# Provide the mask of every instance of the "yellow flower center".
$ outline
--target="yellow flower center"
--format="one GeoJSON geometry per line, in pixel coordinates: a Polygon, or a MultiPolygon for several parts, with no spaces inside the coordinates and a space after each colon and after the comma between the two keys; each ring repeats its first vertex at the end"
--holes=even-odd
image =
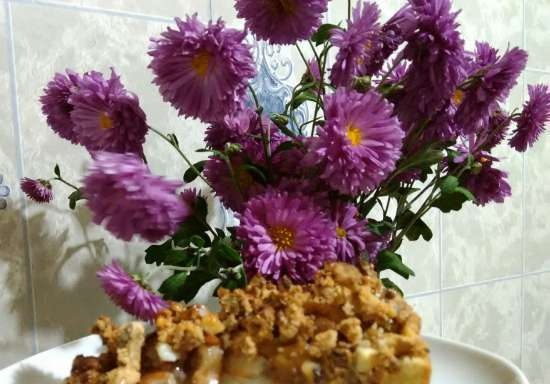
{"type": "Polygon", "coordinates": [[[348,235],[347,234],[346,230],[341,227],[337,227],[336,229],[336,233],[339,238],[344,238],[348,235]]]}
{"type": "Polygon", "coordinates": [[[452,101],[453,105],[457,106],[461,104],[464,98],[465,94],[462,90],[458,89],[457,89],[454,94],[452,98],[452,101]]]}
{"type": "Polygon", "coordinates": [[[102,112],[99,117],[99,124],[100,128],[105,130],[108,129],[112,129],[114,125],[113,121],[106,112],[102,112]]]}
{"type": "Polygon", "coordinates": [[[285,250],[290,248],[294,245],[295,235],[294,231],[293,231],[287,227],[283,226],[276,226],[268,229],[268,233],[276,247],[278,251],[281,250],[285,250]]]}
{"type": "Polygon", "coordinates": [[[208,52],[203,51],[199,53],[191,60],[191,65],[198,75],[202,78],[206,77],[209,67],[211,56],[208,52]]]}
{"type": "Polygon", "coordinates": [[[347,125],[346,130],[346,135],[350,142],[352,146],[357,146],[361,144],[362,138],[362,133],[360,129],[352,123],[351,123],[347,125]]]}

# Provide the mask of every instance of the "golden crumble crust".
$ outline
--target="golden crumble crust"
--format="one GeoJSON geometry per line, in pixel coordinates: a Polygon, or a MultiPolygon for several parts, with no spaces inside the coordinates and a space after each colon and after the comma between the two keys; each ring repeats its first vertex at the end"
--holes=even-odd
{"type": "Polygon", "coordinates": [[[421,324],[420,319],[401,296],[383,286],[372,266],[367,264],[356,266],[339,263],[325,265],[311,284],[297,285],[284,278],[276,284],[261,277],[254,277],[245,288],[232,291],[222,289],[218,291],[221,309],[219,314],[210,313],[204,306],[189,306],[173,303],[158,315],[155,322],[156,330],[145,339],[136,337],[128,326],[118,327],[107,318],[99,318],[93,330],[100,335],[108,351],[93,360],[74,359],[73,375],[66,384],[208,384],[213,380],[222,384],[312,384],[316,383],[337,384],[429,384],[431,372],[428,348],[419,335],[421,324]],[[135,355],[139,344],[141,356],[135,355]]]}

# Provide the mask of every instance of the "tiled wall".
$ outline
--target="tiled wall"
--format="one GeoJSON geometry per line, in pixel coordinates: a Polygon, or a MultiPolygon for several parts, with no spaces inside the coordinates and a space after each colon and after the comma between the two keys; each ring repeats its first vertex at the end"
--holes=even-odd
{"type": "MultiPolygon", "coordinates": [[[[102,229],[92,225],[85,209],[70,211],[66,206],[65,190],[59,188],[54,204],[42,207],[24,200],[17,188],[17,180],[23,175],[36,177],[50,175],[54,164],[59,162],[67,179],[78,180],[89,155],[56,137],[46,126],[37,101],[43,87],[54,72],[70,67],[78,71],[96,69],[104,71],[114,64],[127,87],[137,93],[151,125],[178,132],[189,149],[200,147],[203,127],[198,122],[180,119],[172,108],[162,102],[152,83],[146,53],[149,38],[163,30],[171,17],[197,11],[202,18],[221,16],[233,25],[242,25],[235,17],[231,0],[0,0],[0,175],[0,197],[10,187],[7,208],[0,211],[0,367],[31,354],[85,334],[89,325],[101,313],[116,315],[116,311],[101,295],[93,272],[105,261],[115,257],[130,266],[141,266],[144,244],[134,243],[128,245],[113,239],[102,229]]],[[[550,137],[546,136],[524,157],[502,149],[503,165],[509,170],[514,196],[505,205],[493,205],[482,209],[469,207],[458,214],[443,217],[436,212],[427,219],[435,233],[432,242],[407,244],[403,254],[419,273],[416,279],[402,283],[411,301],[423,315],[425,332],[471,343],[496,352],[521,365],[534,384],[550,383],[550,369],[547,363],[550,352],[550,258],[547,242],[550,236],[550,137]]],[[[541,81],[550,82],[550,55],[545,51],[550,44],[550,0],[455,0],[456,8],[464,8],[460,18],[469,47],[475,39],[486,39],[504,50],[508,42],[528,48],[530,54],[529,69],[512,96],[511,106],[519,106],[523,101],[525,84],[541,81]]],[[[176,177],[182,173],[182,167],[160,141],[150,136],[146,151],[154,172],[176,177]]],[[[294,68],[287,81],[298,79],[302,71],[294,49],[286,47],[270,56],[270,60],[292,60],[294,68]]],[[[346,0],[333,0],[328,18],[332,21],[342,18],[346,11],[346,0]]],[[[401,4],[402,0],[381,0],[384,16],[389,15],[401,4]]]]}

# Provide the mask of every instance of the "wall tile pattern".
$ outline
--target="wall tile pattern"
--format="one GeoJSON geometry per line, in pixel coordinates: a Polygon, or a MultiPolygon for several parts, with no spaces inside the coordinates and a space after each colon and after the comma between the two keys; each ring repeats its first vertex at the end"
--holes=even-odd
{"type": "MultiPolygon", "coordinates": [[[[78,181],[88,159],[85,152],[66,143],[47,129],[37,102],[41,89],[54,72],[69,67],[79,71],[94,69],[105,71],[115,64],[126,86],[139,95],[150,124],[163,130],[178,132],[187,149],[199,148],[204,127],[195,121],[180,119],[172,107],[162,102],[147,66],[147,39],[163,30],[173,17],[196,11],[202,19],[223,17],[231,26],[242,26],[242,21],[237,19],[230,0],[111,0],[0,0],[0,174],[4,177],[0,184],[11,187],[0,216],[0,368],[36,352],[84,335],[93,319],[102,313],[123,316],[101,296],[94,274],[99,265],[114,256],[129,266],[140,266],[145,243],[124,244],[92,224],[86,209],[68,210],[62,188],[51,206],[38,206],[23,199],[17,188],[17,181],[22,175],[41,176],[50,174],[55,163],[60,163],[67,179],[78,181]]],[[[483,209],[468,208],[456,215],[444,216],[434,212],[427,221],[435,232],[432,242],[406,244],[402,254],[420,275],[416,279],[401,282],[413,306],[423,315],[424,332],[463,341],[497,352],[521,366],[534,384],[550,383],[550,370],[546,357],[550,351],[550,307],[547,299],[550,292],[550,255],[548,250],[550,202],[550,138],[547,134],[525,157],[507,152],[502,164],[509,172],[514,195],[506,204],[489,206],[483,209]]],[[[504,51],[509,43],[527,48],[531,54],[527,72],[512,94],[511,106],[519,106],[524,99],[525,85],[541,81],[550,82],[550,60],[546,49],[550,43],[550,0],[455,0],[455,7],[464,9],[459,18],[469,48],[475,39],[488,40],[504,51]]],[[[299,79],[304,68],[294,46],[267,51],[259,45],[258,52],[263,50],[268,73],[289,83],[299,79]]],[[[149,137],[146,149],[151,166],[155,172],[173,177],[181,175],[182,170],[175,158],[156,137],[149,137]]],[[[347,12],[347,0],[332,0],[327,18],[329,22],[339,21],[347,12]]],[[[403,4],[402,0],[381,0],[383,17],[388,17],[403,4]]]]}

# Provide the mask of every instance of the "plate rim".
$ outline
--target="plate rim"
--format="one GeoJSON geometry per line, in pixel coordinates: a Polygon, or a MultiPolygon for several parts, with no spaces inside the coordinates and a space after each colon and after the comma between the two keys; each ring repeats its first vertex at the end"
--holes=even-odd
{"type": "MultiPolygon", "coordinates": [[[[518,366],[509,360],[497,354],[481,348],[468,344],[462,342],[428,334],[422,336],[429,346],[436,343],[448,346],[452,348],[475,354],[494,361],[500,365],[504,366],[515,374],[520,384],[529,384],[527,378],[518,366]]],[[[56,349],[63,348],[70,348],[81,343],[92,342],[100,345],[100,339],[98,335],[91,334],[83,337],[35,354],[1,369],[0,370],[0,377],[12,371],[25,364],[32,364],[43,356],[56,349]]]]}

